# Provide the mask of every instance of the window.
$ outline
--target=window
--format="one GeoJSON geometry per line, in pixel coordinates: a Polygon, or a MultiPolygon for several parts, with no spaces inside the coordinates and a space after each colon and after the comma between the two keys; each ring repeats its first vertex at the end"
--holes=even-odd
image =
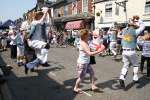
{"type": "Polygon", "coordinates": [[[108,17],[112,17],[112,4],[106,4],[105,7],[105,16],[108,17]]]}
{"type": "Polygon", "coordinates": [[[82,9],[83,7],[82,12],[85,13],[83,12],[88,12],[88,0],[83,0],[82,9]]]}
{"type": "Polygon", "coordinates": [[[58,11],[58,9],[54,9],[54,17],[59,17],[60,15],[58,11]]]}
{"type": "Polygon", "coordinates": [[[72,13],[73,15],[77,14],[77,0],[73,0],[72,3],[72,13]]]}
{"type": "Polygon", "coordinates": [[[150,14],[150,0],[146,0],[145,7],[145,14],[150,14]]]}
{"type": "Polygon", "coordinates": [[[68,8],[68,6],[66,4],[64,7],[64,16],[67,16],[68,8]]]}

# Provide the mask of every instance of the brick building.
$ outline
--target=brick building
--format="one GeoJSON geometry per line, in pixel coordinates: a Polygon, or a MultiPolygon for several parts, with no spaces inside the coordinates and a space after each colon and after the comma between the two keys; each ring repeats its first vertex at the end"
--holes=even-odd
{"type": "Polygon", "coordinates": [[[86,28],[92,30],[94,29],[94,15],[92,5],[92,1],[94,0],[61,0],[57,1],[57,2],[53,4],[51,8],[53,8],[53,16],[54,14],[53,18],[54,26],[55,26],[57,30],[78,30],[82,28],[86,28]]]}

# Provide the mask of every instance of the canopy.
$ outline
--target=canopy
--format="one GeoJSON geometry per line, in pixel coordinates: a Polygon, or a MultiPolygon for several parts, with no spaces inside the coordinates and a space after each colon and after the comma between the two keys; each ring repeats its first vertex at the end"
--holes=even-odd
{"type": "Polygon", "coordinates": [[[83,20],[80,20],[78,21],[67,22],[66,24],[65,29],[69,29],[67,30],[72,29],[79,29],[84,28],[84,25],[83,20]]]}

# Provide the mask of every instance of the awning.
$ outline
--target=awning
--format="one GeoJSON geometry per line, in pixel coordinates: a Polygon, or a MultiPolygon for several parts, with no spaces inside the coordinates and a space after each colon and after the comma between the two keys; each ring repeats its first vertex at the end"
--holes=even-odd
{"type": "Polygon", "coordinates": [[[69,29],[79,29],[84,28],[84,25],[83,20],[80,20],[78,21],[67,22],[67,24],[66,22],[65,29],[71,30],[69,29]]]}
{"type": "Polygon", "coordinates": [[[97,27],[100,28],[108,28],[112,26],[112,23],[105,23],[103,24],[98,24],[97,27]]]}

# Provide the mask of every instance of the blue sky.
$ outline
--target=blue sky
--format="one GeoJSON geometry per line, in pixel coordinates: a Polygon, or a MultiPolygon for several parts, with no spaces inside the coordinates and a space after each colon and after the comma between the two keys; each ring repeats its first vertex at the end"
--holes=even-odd
{"type": "Polygon", "coordinates": [[[18,18],[22,17],[23,13],[26,12],[34,7],[35,7],[36,3],[36,0],[0,0],[0,21],[4,21],[3,22],[7,20],[7,19],[11,19],[14,20],[18,18]]]}

